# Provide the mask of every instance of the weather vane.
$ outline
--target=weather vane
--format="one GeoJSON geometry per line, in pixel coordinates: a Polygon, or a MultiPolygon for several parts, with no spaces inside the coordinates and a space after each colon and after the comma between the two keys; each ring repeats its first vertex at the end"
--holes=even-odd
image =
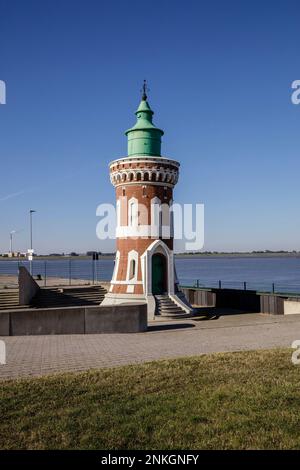
{"type": "Polygon", "coordinates": [[[143,82],[143,86],[141,90],[142,94],[142,100],[147,100],[147,92],[151,91],[150,90],[147,85],[147,83],[145,79],[143,82]]]}

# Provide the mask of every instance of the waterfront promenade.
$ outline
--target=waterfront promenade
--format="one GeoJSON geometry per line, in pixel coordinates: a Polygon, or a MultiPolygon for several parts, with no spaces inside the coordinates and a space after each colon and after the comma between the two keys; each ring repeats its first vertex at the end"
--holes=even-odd
{"type": "Polygon", "coordinates": [[[26,336],[2,337],[6,344],[7,352],[7,365],[0,365],[0,379],[4,379],[45,375],[63,372],[73,372],[106,367],[113,367],[128,364],[135,364],[149,361],[219,352],[261,349],[269,349],[279,347],[290,347],[293,341],[300,338],[300,315],[280,316],[274,316],[259,314],[232,314],[220,315],[213,316],[208,319],[199,316],[198,320],[170,321],[157,321],[150,323],[148,332],[135,334],[58,335],[48,336],[26,336]]]}

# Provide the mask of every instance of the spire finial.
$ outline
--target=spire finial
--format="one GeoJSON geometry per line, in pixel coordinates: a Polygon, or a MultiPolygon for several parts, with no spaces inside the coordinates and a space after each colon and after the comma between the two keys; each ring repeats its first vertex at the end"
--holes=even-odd
{"type": "Polygon", "coordinates": [[[141,92],[142,90],[142,100],[146,101],[147,100],[147,96],[146,92],[149,91],[149,88],[148,88],[146,80],[143,81],[143,86],[141,92]]]}

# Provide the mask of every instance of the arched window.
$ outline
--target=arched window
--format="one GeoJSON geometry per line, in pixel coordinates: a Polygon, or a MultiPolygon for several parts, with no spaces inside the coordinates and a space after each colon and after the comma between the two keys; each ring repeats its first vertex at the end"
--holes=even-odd
{"type": "Polygon", "coordinates": [[[132,227],[134,227],[138,225],[138,200],[134,197],[130,199],[128,205],[128,225],[132,227]]]}
{"type": "Polygon", "coordinates": [[[160,236],[161,230],[161,200],[157,197],[155,197],[151,199],[151,236],[153,237],[160,236]]]}
{"type": "Polygon", "coordinates": [[[117,278],[119,265],[120,257],[120,253],[118,250],[116,253],[116,256],[114,268],[112,279],[112,281],[115,281],[117,278]]]}
{"type": "Polygon", "coordinates": [[[130,280],[134,278],[135,277],[136,269],[136,263],[135,259],[133,259],[130,261],[129,278],[130,280]]]}
{"type": "Polygon", "coordinates": [[[131,283],[135,283],[136,279],[137,281],[138,261],[139,257],[138,252],[134,251],[136,250],[132,250],[128,253],[127,272],[126,277],[127,281],[131,281],[131,283]]]}
{"type": "Polygon", "coordinates": [[[134,217],[134,204],[136,204],[132,201],[131,203],[130,201],[129,210],[129,225],[131,226],[133,225],[134,217]]]}
{"type": "Polygon", "coordinates": [[[121,204],[120,199],[118,199],[116,205],[116,224],[117,226],[121,225],[121,220],[119,219],[121,219],[120,215],[121,217],[121,204]]]}

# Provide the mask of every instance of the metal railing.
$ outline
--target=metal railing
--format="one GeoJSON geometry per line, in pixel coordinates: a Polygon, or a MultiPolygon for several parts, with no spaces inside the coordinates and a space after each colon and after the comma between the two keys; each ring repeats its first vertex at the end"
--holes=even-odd
{"type": "Polygon", "coordinates": [[[286,281],[250,281],[228,280],[210,280],[181,278],[180,281],[180,285],[183,287],[190,287],[202,289],[227,289],[246,290],[250,290],[260,292],[272,293],[277,294],[296,294],[300,295],[300,280],[286,281]]]}
{"type": "MultiPolygon", "coordinates": [[[[96,259],[51,259],[44,260],[34,259],[32,263],[32,273],[34,278],[37,279],[41,286],[61,285],[90,284],[96,284],[101,281],[111,281],[114,265],[114,259],[96,259]]],[[[296,294],[300,295],[300,279],[295,279],[287,281],[251,280],[242,281],[238,280],[217,280],[212,278],[204,279],[187,278],[186,276],[180,274],[179,270],[179,282],[182,287],[187,287],[212,289],[216,288],[223,289],[254,290],[254,291],[279,294],[296,294]]],[[[7,287],[17,287],[18,283],[18,270],[20,265],[25,266],[29,271],[29,262],[25,259],[18,260],[0,260],[0,288],[7,287]]]]}
{"type": "MultiPolygon", "coordinates": [[[[66,259],[64,260],[33,260],[32,265],[32,274],[34,279],[38,281],[40,285],[46,286],[57,285],[88,284],[96,284],[102,281],[108,281],[111,279],[113,270],[113,261],[108,259],[92,260],[82,260],[66,259]]],[[[20,266],[25,266],[29,272],[30,266],[28,260],[12,260],[10,261],[0,261],[0,287],[17,287],[18,283],[18,272],[20,266]]]]}

